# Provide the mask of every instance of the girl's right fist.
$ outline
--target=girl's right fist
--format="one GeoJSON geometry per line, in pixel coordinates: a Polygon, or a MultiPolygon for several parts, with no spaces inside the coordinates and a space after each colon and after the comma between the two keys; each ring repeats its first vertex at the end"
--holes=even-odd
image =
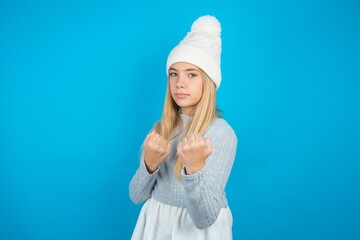
{"type": "Polygon", "coordinates": [[[145,139],[144,144],[144,158],[145,164],[149,173],[152,173],[156,171],[156,170],[160,165],[166,158],[170,153],[171,148],[171,144],[161,136],[154,131],[150,132],[145,139]]]}

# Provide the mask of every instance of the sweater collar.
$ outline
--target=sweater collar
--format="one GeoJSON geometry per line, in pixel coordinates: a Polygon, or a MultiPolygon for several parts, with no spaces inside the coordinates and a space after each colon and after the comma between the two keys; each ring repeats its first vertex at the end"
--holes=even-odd
{"type": "Polygon", "coordinates": [[[187,125],[190,120],[192,120],[193,116],[184,114],[180,114],[181,118],[183,121],[184,125],[187,125]]]}

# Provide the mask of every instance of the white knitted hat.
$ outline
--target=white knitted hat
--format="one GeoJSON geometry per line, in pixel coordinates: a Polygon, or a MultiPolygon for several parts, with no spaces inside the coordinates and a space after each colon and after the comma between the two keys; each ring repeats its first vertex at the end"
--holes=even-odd
{"type": "Polygon", "coordinates": [[[221,56],[221,37],[220,39],[221,27],[219,22],[214,16],[201,16],[192,25],[191,30],[185,37],[170,53],[167,60],[166,68],[167,76],[169,73],[169,69],[173,63],[184,62],[192,64],[203,70],[211,79],[215,84],[217,89],[219,88],[221,81],[220,56],[221,56]]]}

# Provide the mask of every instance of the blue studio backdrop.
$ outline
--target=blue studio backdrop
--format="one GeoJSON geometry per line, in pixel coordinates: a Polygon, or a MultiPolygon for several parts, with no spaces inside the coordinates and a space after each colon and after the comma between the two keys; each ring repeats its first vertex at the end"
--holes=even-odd
{"type": "Polygon", "coordinates": [[[221,21],[223,46],[222,63],[223,81],[218,93],[218,105],[238,136],[237,156],[226,190],[234,221],[233,229],[234,239],[270,240],[305,239],[360,239],[360,43],[360,5],[358,1],[288,1],[284,0],[266,1],[171,1],[11,1],[1,0],[0,5],[0,240],[102,240],[129,239],[141,207],[132,203],[129,198],[128,185],[139,163],[139,151],[144,137],[161,114],[166,84],[165,64],[168,53],[186,34],[197,17],[208,14],[214,15],[221,21]]]}

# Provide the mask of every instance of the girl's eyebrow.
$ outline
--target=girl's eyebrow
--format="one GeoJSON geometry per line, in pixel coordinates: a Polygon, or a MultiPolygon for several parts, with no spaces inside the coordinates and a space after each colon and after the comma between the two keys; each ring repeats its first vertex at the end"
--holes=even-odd
{"type": "Polygon", "coordinates": [[[183,71],[198,71],[200,70],[193,68],[189,68],[191,69],[186,69],[183,71]]]}

